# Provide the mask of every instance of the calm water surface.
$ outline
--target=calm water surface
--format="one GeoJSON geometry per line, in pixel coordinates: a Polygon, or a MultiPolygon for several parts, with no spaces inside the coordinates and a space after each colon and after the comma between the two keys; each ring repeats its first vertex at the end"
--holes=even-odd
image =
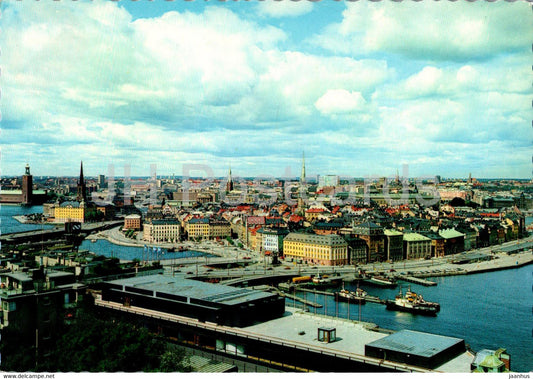
{"type": "MultiPolygon", "coordinates": [[[[143,247],[131,247],[115,245],[106,240],[96,240],[94,243],[88,240],[84,240],[79,248],[83,250],[88,250],[97,254],[109,257],[114,257],[125,260],[143,259],[144,249],[143,247]]],[[[181,252],[166,252],[166,249],[162,249],[162,254],[157,259],[163,260],[196,257],[214,257],[217,255],[214,255],[202,252],[189,250],[181,252]]],[[[150,249],[149,259],[155,259],[156,255],[152,253],[150,249]]]]}
{"type": "MultiPolygon", "coordinates": [[[[335,302],[332,296],[316,295],[302,292],[298,295],[325,305],[319,309],[309,308],[313,312],[357,320],[361,314],[361,321],[373,322],[383,328],[395,330],[407,329],[450,336],[464,339],[474,350],[506,348],[511,355],[512,370],[521,372],[533,370],[533,319],[532,315],[533,303],[533,264],[520,268],[479,274],[430,278],[438,283],[438,286],[428,287],[407,283],[401,283],[403,292],[410,286],[412,290],[422,294],[426,300],[439,302],[442,308],[436,317],[431,317],[386,310],[384,305],[371,303],[360,306],[353,304],[335,302]]],[[[385,299],[393,299],[400,289],[384,289],[360,284],[369,294],[385,299]]],[[[355,290],[356,284],[346,284],[346,289],[355,290]]],[[[292,301],[288,300],[288,304],[293,305],[292,301]]]]}

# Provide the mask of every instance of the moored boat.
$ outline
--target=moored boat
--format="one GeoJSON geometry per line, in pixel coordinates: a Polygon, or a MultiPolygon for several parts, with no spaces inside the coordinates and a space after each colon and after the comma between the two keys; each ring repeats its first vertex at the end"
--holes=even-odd
{"type": "Polygon", "coordinates": [[[366,283],[381,287],[389,288],[393,288],[397,286],[397,283],[395,279],[382,276],[375,275],[363,281],[366,282],[366,283]]]}
{"type": "Polygon", "coordinates": [[[335,295],[335,300],[341,302],[351,302],[356,303],[363,304],[367,303],[365,297],[367,296],[367,292],[359,288],[356,289],[356,291],[350,291],[343,288],[343,289],[338,292],[335,292],[334,297],[335,295]]]}
{"type": "Polygon", "coordinates": [[[394,300],[387,300],[386,305],[387,309],[391,310],[395,310],[407,312],[415,314],[427,315],[434,316],[440,311],[440,304],[435,302],[429,302],[423,299],[422,295],[415,293],[409,289],[403,296],[401,288],[399,293],[394,300]]]}

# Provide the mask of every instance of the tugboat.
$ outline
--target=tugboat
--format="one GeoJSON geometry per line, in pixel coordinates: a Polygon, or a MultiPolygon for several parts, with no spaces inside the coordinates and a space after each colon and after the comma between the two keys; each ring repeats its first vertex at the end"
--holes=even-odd
{"type": "Polygon", "coordinates": [[[357,288],[355,292],[347,290],[343,288],[343,289],[338,292],[335,292],[334,297],[335,295],[335,301],[342,302],[351,302],[356,303],[363,304],[367,303],[365,297],[367,296],[367,292],[359,288],[357,288]]]}
{"type": "Polygon", "coordinates": [[[334,287],[339,285],[342,279],[341,278],[337,273],[337,275],[332,277],[327,275],[325,275],[321,276],[320,273],[313,277],[311,283],[308,284],[312,287],[334,287]]]}
{"type": "Polygon", "coordinates": [[[395,298],[395,300],[386,300],[386,308],[389,310],[396,310],[408,312],[415,314],[419,314],[423,315],[434,316],[440,311],[440,304],[435,302],[429,302],[424,300],[422,296],[414,292],[412,292],[409,288],[404,297],[400,288],[399,294],[395,298]]]}

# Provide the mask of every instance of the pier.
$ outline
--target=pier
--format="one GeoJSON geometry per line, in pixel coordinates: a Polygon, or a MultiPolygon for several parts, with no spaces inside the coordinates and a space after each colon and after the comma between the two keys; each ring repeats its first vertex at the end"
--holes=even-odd
{"type": "MultiPolygon", "coordinates": [[[[333,292],[322,291],[318,290],[301,287],[295,286],[295,290],[303,292],[305,292],[327,296],[334,296],[335,293],[333,292]]],[[[385,304],[386,300],[381,299],[377,296],[367,295],[364,299],[368,302],[376,303],[381,304],[385,304]]],[[[288,290],[289,290],[289,286],[288,285],[284,283],[280,283],[280,285],[279,286],[288,290]]],[[[295,300],[299,301],[300,297],[295,300]]]]}
{"type": "Polygon", "coordinates": [[[316,303],[292,294],[284,292],[275,287],[271,287],[271,289],[278,293],[280,296],[293,300],[297,301],[305,305],[307,305],[316,308],[322,308],[323,306],[322,304],[316,303]]]}
{"type": "Polygon", "coordinates": [[[424,279],[411,276],[403,275],[397,275],[396,278],[400,280],[409,282],[422,285],[425,286],[435,286],[438,284],[435,282],[424,279]]]}

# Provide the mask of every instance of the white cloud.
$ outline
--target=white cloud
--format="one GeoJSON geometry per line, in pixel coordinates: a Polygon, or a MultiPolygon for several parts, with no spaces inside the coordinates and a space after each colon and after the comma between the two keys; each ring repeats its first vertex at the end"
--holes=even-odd
{"type": "MultiPolygon", "coordinates": [[[[2,17],[2,124],[3,161],[17,173],[31,154],[56,175],[69,168],[64,156],[83,158],[89,167],[128,163],[140,167],[138,173],[147,175],[149,163],[158,163],[177,173],[175,166],[185,162],[208,163],[225,173],[229,159],[241,162],[252,170],[243,176],[265,171],[280,175],[287,162],[298,161],[302,150],[319,151],[314,166],[316,171],[329,167],[361,176],[374,167],[385,169],[401,160],[437,165],[452,160],[445,151],[457,152],[458,161],[469,156],[479,161],[476,155],[468,155],[473,146],[501,139],[503,146],[493,151],[503,156],[510,143],[520,151],[529,134],[531,88],[529,54],[510,54],[525,37],[499,37],[484,41],[487,26],[503,28],[495,15],[514,13],[502,7],[495,11],[485,10],[468,25],[460,14],[449,22],[452,32],[456,29],[470,50],[467,55],[451,36],[439,36],[446,24],[434,24],[421,32],[423,23],[438,16],[438,12],[413,5],[398,8],[393,2],[386,6],[360,2],[348,6],[343,22],[330,28],[329,33],[318,37],[323,44],[351,55],[317,54],[295,41],[286,42],[292,34],[265,17],[255,22],[224,7],[208,6],[201,12],[169,12],[156,17],[135,19],[115,2],[67,3],[14,2],[5,5],[2,17]],[[428,40],[443,44],[441,54],[428,40]],[[364,59],[355,59],[360,54],[371,54],[364,59]],[[363,164],[353,169],[355,159],[363,164]]],[[[455,15],[452,7],[438,8],[455,15]]]]}
{"type": "Polygon", "coordinates": [[[360,92],[352,92],[342,89],[335,89],[333,90],[329,90],[315,102],[315,107],[322,113],[327,115],[328,114],[348,113],[363,110],[367,103],[360,92]]]}
{"type": "Polygon", "coordinates": [[[526,2],[450,2],[446,1],[436,2],[360,2],[347,3],[342,22],[330,26],[326,31],[317,37],[316,43],[326,49],[357,55],[375,52],[384,52],[395,53],[409,58],[422,59],[459,61],[471,59],[486,59],[503,53],[520,51],[527,52],[524,48],[531,42],[529,36],[533,26],[530,5],[526,2]]]}
{"type": "Polygon", "coordinates": [[[266,17],[272,17],[276,18],[285,17],[295,17],[303,15],[308,13],[313,10],[313,2],[306,0],[260,0],[258,6],[258,13],[266,17]]]}

